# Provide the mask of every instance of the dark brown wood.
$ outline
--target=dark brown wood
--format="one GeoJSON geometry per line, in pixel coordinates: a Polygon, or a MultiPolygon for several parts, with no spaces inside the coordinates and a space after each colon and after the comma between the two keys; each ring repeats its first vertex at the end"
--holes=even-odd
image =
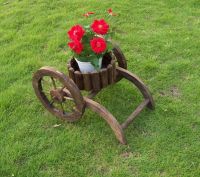
{"type": "MultiPolygon", "coordinates": [[[[127,62],[125,57],[122,51],[118,45],[114,43],[113,46],[114,44],[113,53],[115,56],[119,67],[126,69],[127,69],[127,62]]],[[[117,82],[121,80],[122,78],[121,76],[116,73],[116,76],[115,81],[117,82]]]]}
{"type": "Polygon", "coordinates": [[[115,83],[116,79],[116,75],[117,77],[116,72],[116,66],[115,61],[112,65],[113,69],[112,68],[113,74],[113,83],[115,83]]]}
{"type": "Polygon", "coordinates": [[[79,70],[77,63],[74,58],[71,59],[67,66],[68,68],[69,76],[76,84],[80,90],[84,90],[89,91],[91,90],[98,91],[104,88],[110,84],[113,84],[115,81],[116,75],[115,62],[116,64],[115,56],[114,56],[111,51],[110,53],[106,53],[103,58],[102,68],[99,71],[91,73],[81,73],[79,70]]]}
{"type": "Polygon", "coordinates": [[[110,61],[115,60],[115,58],[110,51],[109,53],[105,53],[102,60],[102,65],[101,70],[103,68],[107,68],[107,66],[112,62],[110,61]]]}
{"type": "Polygon", "coordinates": [[[75,82],[80,90],[83,90],[84,88],[83,77],[80,71],[75,71],[74,74],[75,78],[75,82]]]}
{"type": "Polygon", "coordinates": [[[117,44],[114,44],[113,52],[117,60],[118,66],[122,68],[127,69],[127,62],[125,57],[122,51],[117,44]]]}
{"type": "Polygon", "coordinates": [[[106,69],[102,69],[100,72],[100,76],[101,84],[102,88],[105,88],[108,84],[108,70],[106,69]]]}
{"type": "Polygon", "coordinates": [[[116,137],[119,141],[120,143],[125,144],[127,143],[126,139],[124,135],[123,130],[118,122],[114,116],[104,107],[98,103],[88,98],[84,97],[85,103],[86,101],[86,106],[91,109],[95,112],[99,114],[109,125],[113,131],[116,137]]]}
{"type": "Polygon", "coordinates": [[[91,73],[91,75],[92,87],[94,91],[99,91],[101,88],[100,77],[99,72],[95,72],[97,71],[91,73]]]}
{"type": "Polygon", "coordinates": [[[109,64],[107,68],[108,72],[108,82],[109,84],[113,84],[114,82],[113,72],[113,68],[111,64],[109,64]]]}
{"type": "Polygon", "coordinates": [[[84,89],[84,90],[88,91],[92,90],[92,83],[90,78],[90,74],[89,73],[85,73],[81,75],[83,76],[83,77],[84,89]]]}
{"type": "Polygon", "coordinates": [[[75,70],[73,71],[80,71],[78,64],[74,58],[72,58],[69,62],[70,66],[75,70]]]}
{"type": "Polygon", "coordinates": [[[37,97],[48,111],[52,113],[54,115],[62,119],[67,121],[72,122],[76,121],[80,119],[84,111],[85,107],[85,103],[81,94],[80,91],[76,85],[70,78],[66,76],[62,73],[51,67],[43,67],[37,71],[33,76],[32,80],[32,84],[37,97]],[[67,96],[63,91],[64,87],[68,90],[70,94],[73,99],[75,105],[75,109],[70,111],[71,112],[63,110],[63,105],[65,101],[64,96],[68,97],[67,96]],[[48,93],[44,90],[44,84],[47,84],[46,83],[42,81],[45,77],[52,78],[58,82],[63,86],[58,88],[55,82],[55,86],[52,82],[52,86],[48,93]],[[54,105],[56,101],[56,104],[60,104],[60,108],[54,105]],[[47,94],[53,98],[50,99],[47,95],[47,94]]]}
{"type": "Polygon", "coordinates": [[[124,129],[128,127],[128,126],[136,117],[146,106],[149,102],[149,99],[145,99],[133,112],[126,120],[121,126],[123,130],[124,129]]]}
{"type": "Polygon", "coordinates": [[[145,99],[149,99],[149,103],[148,103],[147,107],[151,109],[154,109],[154,102],[149,90],[143,82],[135,75],[127,70],[120,67],[115,68],[117,69],[118,74],[119,74],[123,77],[132,82],[140,91],[144,97],[145,99]]]}

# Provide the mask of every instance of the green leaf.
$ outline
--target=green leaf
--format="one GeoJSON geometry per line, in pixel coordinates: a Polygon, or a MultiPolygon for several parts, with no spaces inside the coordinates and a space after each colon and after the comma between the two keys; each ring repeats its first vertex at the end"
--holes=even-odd
{"type": "Polygon", "coordinates": [[[99,71],[100,66],[99,65],[99,59],[96,55],[95,58],[94,58],[90,61],[97,71],[98,69],[99,71]]]}
{"type": "Polygon", "coordinates": [[[90,29],[90,25],[85,25],[84,28],[86,29],[90,29]]]}
{"type": "Polygon", "coordinates": [[[113,48],[113,43],[112,45],[111,41],[107,41],[107,51],[111,51],[113,48]]]}

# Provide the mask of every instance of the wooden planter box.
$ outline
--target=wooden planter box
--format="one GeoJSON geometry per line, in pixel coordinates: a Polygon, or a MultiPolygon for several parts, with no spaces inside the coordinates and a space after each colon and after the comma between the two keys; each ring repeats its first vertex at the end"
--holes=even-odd
{"type": "Polygon", "coordinates": [[[107,86],[111,84],[115,83],[116,77],[116,66],[115,62],[116,62],[115,56],[109,53],[108,53],[104,55],[102,62],[102,68],[98,71],[93,72],[89,73],[81,73],[78,66],[77,62],[72,58],[69,62],[67,66],[68,66],[69,77],[73,80],[80,90],[84,90],[88,91],[92,90],[94,91],[98,91],[107,86]]]}

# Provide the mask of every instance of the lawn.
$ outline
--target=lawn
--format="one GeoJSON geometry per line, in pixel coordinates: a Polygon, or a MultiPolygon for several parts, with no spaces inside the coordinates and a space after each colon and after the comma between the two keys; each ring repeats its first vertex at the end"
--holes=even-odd
{"type": "MultiPolygon", "coordinates": [[[[50,0],[0,0],[0,177],[14,176],[19,177],[61,177],[65,176],[74,177],[91,177],[111,176],[115,177],[136,176],[196,177],[200,176],[200,65],[200,2],[196,0],[110,0],[50,0]],[[67,40],[66,32],[73,25],[87,21],[81,14],[90,11],[105,13],[110,6],[118,15],[113,26],[119,29],[115,37],[119,43],[128,61],[128,69],[137,75],[147,84],[153,95],[157,109],[153,111],[145,109],[125,132],[128,142],[127,146],[119,144],[110,128],[103,119],[88,109],[81,120],[75,123],[69,123],[61,121],[47,112],[35,96],[31,83],[32,75],[39,68],[46,65],[55,67],[66,74],[66,61],[72,56],[66,46],[67,40]]],[[[132,111],[140,101],[141,97],[138,91],[127,81],[124,80],[103,90],[95,99],[106,107],[122,122],[132,111]]]]}

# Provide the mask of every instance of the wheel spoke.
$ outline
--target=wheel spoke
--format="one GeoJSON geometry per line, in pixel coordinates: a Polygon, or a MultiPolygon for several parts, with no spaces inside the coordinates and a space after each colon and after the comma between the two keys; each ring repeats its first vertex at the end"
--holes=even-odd
{"type": "Polygon", "coordinates": [[[51,77],[52,83],[55,90],[57,88],[56,85],[55,81],[53,77],[51,77]]]}
{"type": "Polygon", "coordinates": [[[50,105],[53,105],[54,101],[55,100],[51,100],[50,103],[50,105]]]}
{"type": "Polygon", "coordinates": [[[63,89],[63,93],[64,91],[66,93],[68,97],[72,97],[70,92],[69,91],[69,90],[64,87],[63,89]]]}
{"type": "Polygon", "coordinates": [[[42,83],[43,91],[51,93],[50,92],[51,88],[52,90],[51,86],[51,82],[46,80],[43,78],[42,79],[42,83]]]}
{"type": "Polygon", "coordinates": [[[60,104],[62,112],[64,113],[65,112],[64,109],[62,102],[60,104]]]}
{"type": "Polygon", "coordinates": [[[52,98],[48,98],[49,102],[50,105],[54,107],[58,110],[64,114],[65,114],[66,111],[68,111],[66,112],[77,111],[76,106],[72,103],[74,103],[74,99],[72,97],[70,92],[69,91],[64,85],[60,87],[57,87],[57,84],[55,78],[54,79],[51,75],[48,80],[42,79],[43,83],[46,84],[46,89],[44,86],[42,92],[47,96],[49,96],[52,98]],[[50,91],[53,84],[53,89],[58,89],[62,92],[64,92],[65,96],[62,98],[64,98],[64,102],[60,102],[54,101],[56,100],[52,97],[51,96],[50,91]],[[48,83],[48,88],[47,86],[48,83]],[[65,111],[65,107],[66,109],[65,111]]]}
{"type": "Polygon", "coordinates": [[[75,100],[73,98],[64,96],[65,101],[66,100],[73,101],[75,100]]]}

